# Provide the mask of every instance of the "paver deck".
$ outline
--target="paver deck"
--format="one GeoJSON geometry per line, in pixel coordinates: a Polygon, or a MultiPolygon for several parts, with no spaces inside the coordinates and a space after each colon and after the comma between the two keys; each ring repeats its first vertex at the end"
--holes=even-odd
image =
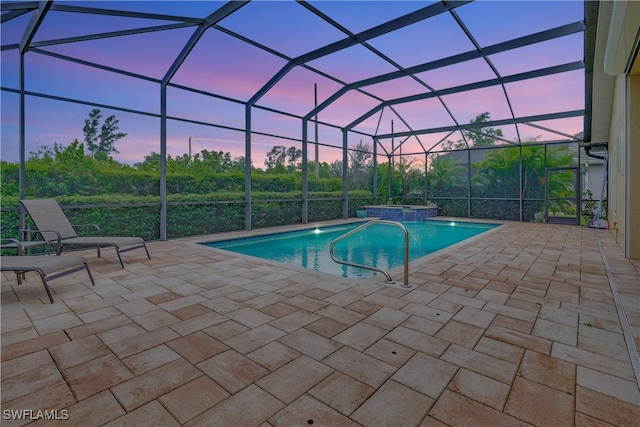
{"type": "MultiPolygon", "coordinates": [[[[614,279],[637,347],[640,343],[640,264],[626,260],[608,232],[573,226],[518,223],[510,223],[410,265],[410,289],[384,284],[381,277],[355,281],[199,246],[204,237],[149,243],[151,257],[127,253],[123,270],[108,249],[99,260],[92,251],[80,252],[88,261],[97,285],[92,288],[82,271],[52,282],[55,304],[50,304],[37,276],[30,276],[18,287],[14,275],[2,275],[1,314],[2,325],[1,381],[2,425],[155,426],[380,426],[520,426],[632,426],[640,424],[640,392],[609,281],[614,279]]],[[[392,274],[401,282],[401,272],[392,274]]]]}

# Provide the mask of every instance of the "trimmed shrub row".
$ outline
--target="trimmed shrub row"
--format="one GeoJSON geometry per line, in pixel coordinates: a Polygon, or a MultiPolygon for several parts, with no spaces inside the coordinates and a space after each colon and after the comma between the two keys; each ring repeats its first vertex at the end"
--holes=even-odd
{"type": "MultiPolygon", "coordinates": [[[[72,224],[99,224],[104,235],[133,235],[142,237],[146,240],[159,240],[160,218],[159,197],[151,196],[138,197],[124,194],[93,196],[68,196],[56,197],[72,224]]],[[[244,192],[219,192],[212,194],[184,194],[167,196],[167,238],[175,238],[245,229],[245,209],[244,192]]],[[[301,192],[280,193],[276,192],[254,192],[252,196],[252,228],[257,228],[300,223],[302,218],[302,207],[301,192]]],[[[309,192],[309,221],[321,221],[342,218],[342,191],[338,192],[309,192]]],[[[18,229],[19,225],[18,198],[14,196],[6,196],[1,199],[2,213],[0,221],[2,228],[2,237],[19,237],[18,229]]],[[[351,191],[349,195],[348,216],[353,216],[360,205],[372,203],[372,194],[367,191],[351,191]]],[[[35,228],[27,217],[27,228],[35,228]]]]}
{"type": "MultiPolygon", "coordinates": [[[[71,194],[83,196],[121,194],[128,194],[141,197],[148,196],[159,196],[159,174],[155,172],[141,171],[129,168],[115,168],[103,167],[97,171],[92,168],[71,167],[65,168],[58,166],[54,168],[43,164],[33,164],[26,168],[25,193],[31,198],[60,197],[71,194]]],[[[243,192],[245,185],[245,173],[236,171],[220,173],[211,171],[205,174],[167,173],[167,194],[209,194],[220,191],[232,192],[243,192]]],[[[252,174],[251,187],[253,192],[274,192],[285,193],[299,191],[302,187],[302,178],[300,173],[272,175],[257,172],[252,174]]],[[[18,183],[19,177],[18,164],[2,162],[2,168],[0,168],[1,192],[3,196],[14,196],[18,194],[18,183]]],[[[308,190],[314,192],[340,192],[342,187],[342,180],[338,178],[317,178],[311,173],[308,180],[308,190]]]]}

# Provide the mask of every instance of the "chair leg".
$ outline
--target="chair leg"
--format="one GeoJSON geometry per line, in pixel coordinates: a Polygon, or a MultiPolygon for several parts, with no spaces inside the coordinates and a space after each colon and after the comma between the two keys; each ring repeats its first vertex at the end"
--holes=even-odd
{"type": "Polygon", "coordinates": [[[122,260],[119,248],[116,246],[115,245],[115,249],[120,263],[122,268],[124,269],[124,265],[122,260]]]}
{"type": "Polygon", "coordinates": [[[84,266],[90,278],[90,280],[92,284],[92,286],[95,286],[95,282],[93,277],[91,273],[88,265],[86,261],[84,262],[84,266]]]}
{"type": "Polygon", "coordinates": [[[148,249],[145,242],[143,242],[143,246],[145,250],[149,260],[151,259],[150,256],[148,249]]]}
{"type": "Polygon", "coordinates": [[[39,271],[37,271],[41,278],[43,284],[48,295],[49,299],[52,304],[54,303],[51,292],[46,279],[44,275],[39,271]]]}

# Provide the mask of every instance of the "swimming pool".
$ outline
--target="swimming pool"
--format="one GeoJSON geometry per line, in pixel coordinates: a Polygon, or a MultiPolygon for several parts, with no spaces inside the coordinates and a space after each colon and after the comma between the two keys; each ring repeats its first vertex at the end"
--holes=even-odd
{"type": "MultiPolygon", "coordinates": [[[[311,269],[340,276],[354,278],[371,278],[375,273],[371,271],[339,264],[330,259],[329,248],[331,241],[357,227],[363,223],[350,224],[326,227],[237,239],[203,243],[207,246],[311,269]]],[[[375,224],[336,244],[333,251],[338,259],[370,266],[387,271],[404,264],[404,235],[399,228],[385,224],[375,224]]],[[[420,258],[494,228],[500,224],[462,222],[429,221],[403,222],[409,233],[409,261],[420,258]]]]}

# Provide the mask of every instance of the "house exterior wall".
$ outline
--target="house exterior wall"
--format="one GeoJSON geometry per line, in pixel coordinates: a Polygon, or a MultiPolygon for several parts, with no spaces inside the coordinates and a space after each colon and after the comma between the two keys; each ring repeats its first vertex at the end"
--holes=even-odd
{"type": "Polygon", "coordinates": [[[615,77],[613,100],[610,122],[608,147],[609,157],[608,167],[609,175],[609,205],[608,214],[610,229],[617,242],[624,250],[626,258],[640,259],[640,170],[638,166],[640,162],[640,61],[638,57],[638,41],[640,37],[640,2],[630,1],[621,1],[614,4],[604,61],[604,72],[615,77]]]}
{"type": "MultiPolygon", "coordinates": [[[[610,229],[619,245],[624,249],[627,257],[633,259],[640,259],[640,170],[638,166],[640,162],[640,72],[634,74],[617,76],[612,113],[609,140],[609,210],[608,215],[610,229]]],[[[637,58],[635,68],[640,68],[637,58]]]]}
{"type": "Polygon", "coordinates": [[[625,244],[626,231],[625,222],[625,170],[624,153],[626,136],[625,127],[625,94],[626,78],[623,74],[616,76],[611,118],[609,136],[608,158],[609,178],[609,193],[608,216],[610,229],[619,245],[624,248],[625,244]]]}
{"type": "Polygon", "coordinates": [[[628,167],[627,190],[627,199],[628,203],[627,210],[628,228],[627,232],[628,238],[626,252],[628,258],[635,259],[640,259],[640,166],[640,124],[640,59],[636,56],[635,62],[632,68],[632,72],[628,79],[629,95],[628,103],[629,115],[629,129],[627,165],[628,167]]]}
{"type": "MultiPolygon", "coordinates": [[[[592,200],[600,200],[602,195],[602,186],[604,178],[603,163],[601,160],[590,159],[588,165],[587,173],[585,179],[583,191],[586,192],[587,190],[591,192],[592,200]]],[[[606,192],[605,197],[606,199],[606,192]]]]}

